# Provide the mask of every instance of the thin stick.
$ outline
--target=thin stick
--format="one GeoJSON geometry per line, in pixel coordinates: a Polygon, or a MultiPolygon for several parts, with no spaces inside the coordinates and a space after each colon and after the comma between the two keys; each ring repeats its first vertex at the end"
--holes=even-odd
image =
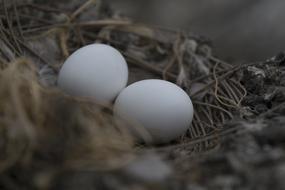
{"type": "Polygon", "coordinates": [[[16,4],[17,4],[17,1],[15,0],[12,1],[14,11],[16,18],[16,20],[20,36],[20,37],[23,41],[24,38],[22,29],[20,20],[19,15],[16,4]]]}
{"type": "Polygon", "coordinates": [[[73,13],[72,14],[70,17],[70,21],[72,21],[77,17],[86,9],[93,4],[97,3],[96,2],[96,0],[88,0],[82,5],[73,13]]]}
{"type": "Polygon", "coordinates": [[[197,101],[193,101],[194,104],[202,105],[211,107],[222,111],[226,113],[227,113],[227,115],[231,118],[233,118],[233,115],[228,111],[219,106],[214,105],[210,104],[197,101]]]}
{"type": "Polygon", "coordinates": [[[239,101],[238,104],[240,106],[242,102],[247,95],[247,91],[244,86],[240,84],[240,83],[235,81],[231,79],[230,81],[234,83],[235,84],[237,84],[233,86],[238,87],[236,86],[240,87],[243,92],[242,96],[239,101]]]}
{"type": "Polygon", "coordinates": [[[243,128],[237,127],[232,127],[234,128],[227,129],[223,131],[216,133],[203,137],[198,138],[195,140],[191,140],[190,142],[181,144],[177,144],[164,147],[157,147],[156,150],[159,151],[166,151],[170,149],[176,149],[180,148],[187,147],[189,148],[190,146],[198,144],[203,142],[212,140],[217,139],[221,137],[226,136],[228,137],[230,134],[237,133],[238,130],[241,133],[246,131],[248,130],[243,128]]]}
{"type": "Polygon", "coordinates": [[[199,129],[200,130],[198,131],[203,133],[201,134],[205,136],[206,134],[204,127],[201,123],[202,123],[202,119],[201,121],[199,114],[196,114],[196,118],[198,122],[199,129]]]}
{"type": "Polygon", "coordinates": [[[236,107],[236,106],[231,105],[224,102],[219,98],[218,91],[219,80],[217,79],[216,72],[216,68],[218,64],[217,62],[215,66],[214,65],[213,74],[215,82],[215,88],[214,92],[215,96],[218,101],[219,102],[223,105],[227,107],[237,108],[236,107]]]}
{"type": "Polygon", "coordinates": [[[81,28],[76,28],[75,32],[76,32],[77,35],[81,46],[82,46],[87,43],[86,42],[86,41],[82,33],[81,28]]]}
{"type": "Polygon", "coordinates": [[[46,30],[54,28],[60,28],[65,27],[70,28],[75,27],[92,28],[98,28],[111,25],[114,26],[125,26],[130,25],[133,23],[130,21],[124,20],[107,19],[103,20],[89,21],[77,23],[73,23],[55,24],[38,28],[35,28],[27,30],[24,31],[24,33],[38,32],[39,31],[46,30]]]}
{"type": "Polygon", "coordinates": [[[46,6],[42,6],[38,4],[30,3],[24,3],[26,4],[21,4],[16,7],[21,8],[28,7],[41,11],[47,12],[60,13],[61,15],[62,11],[62,10],[46,6]]]}
{"type": "MultiPolygon", "coordinates": [[[[10,33],[10,35],[14,42],[16,47],[20,54],[22,54],[22,51],[19,44],[18,43],[15,35],[14,32],[12,25],[12,23],[10,21],[9,15],[8,13],[6,0],[3,0],[4,14],[5,14],[8,27],[8,29],[10,33]]],[[[3,27],[3,24],[1,24],[2,25],[3,27]]],[[[2,23],[2,21],[0,22],[2,23]]]]}
{"type": "MultiPolygon", "coordinates": [[[[235,66],[235,67],[231,69],[227,72],[221,76],[216,78],[219,80],[223,80],[227,77],[235,72],[241,68],[240,66],[235,66]]],[[[203,92],[207,89],[213,86],[214,84],[215,86],[215,80],[211,82],[203,88],[192,95],[192,97],[195,97],[199,94],[203,92]]]]}
{"type": "Polygon", "coordinates": [[[3,24],[1,19],[0,21],[0,38],[6,46],[10,49],[11,49],[11,51],[17,55],[19,55],[19,53],[15,48],[10,42],[8,39],[8,38],[4,30],[2,29],[4,29],[3,24]]]}
{"type": "Polygon", "coordinates": [[[176,60],[176,56],[173,56],[172,58],[166,66],[164,70],[163,68],[162,74],[162,78],[165,80],[167,80],[167,75],[169,70],[174,64],[176,60]]]}
{"type": "Polygon", "coordinates": [[[233,66],[228,63],[217,58],[213,56],[210,56],[209,58],[210,60],[215,62],[216,63],[220,63],[228,68],[233,68],[231,67],[233,66]]]}
{"type": "Polygon", "coordinates": [[[223,92],[228,96],[226,96],[230,103],[231,103],[235,106],[237,106],[237,103],[239,99],[235,93],[232,88],[227,82],[227,80],[223,80],[225,81],[220,82],[220,92],[221,92],[225,91],[223,92]]]}
{"type": "MultiPolygon", "coordinates": [[[[150,71],[155,74],[157,74],[161,76],[163,72],[162,70],[156,67],[152,66],[152,64],[145,63],[144,61],[134,57],[135,56],[130,55],[130,54],[123,52],[123,54],[127,59],[128,61],[129,59],[129,63],[130,63],[143,68],[150,71]]],[[[165,74],[172,80],[175,80],[177,76],[175,74],[167,72],[169,73],[165,74]]]]}
{"type": "MultiPolygon", "coordinates": [[[[204,109],[202,109],[202,111],[210,123],[211,126],[215,125],[214,124],[213,120],[212,119],[210,114],[204,109]]],[[[206,109],[208,108],[210,107],[206,107],[206,109]]],[[[209,111],[209,110],[208,109],[208,111],[209,111]]]]}
{"type": "Polygon", "coordinates": [[[17,41],[25,48],[33,55],[36,57],[46,65],[50,65],[51,67],[51,64],[37,53],[27,45],[25,45],[27,44],[19,40],[17,41]]]}
{"type": "Polygon", "coordinates": [[[69,56],[68,45],[67,46],[68,35],[66,31],[67,30],[63,30],[59,33],[60,45],[62,52],[63,56],[65,59],[69,56]]]}

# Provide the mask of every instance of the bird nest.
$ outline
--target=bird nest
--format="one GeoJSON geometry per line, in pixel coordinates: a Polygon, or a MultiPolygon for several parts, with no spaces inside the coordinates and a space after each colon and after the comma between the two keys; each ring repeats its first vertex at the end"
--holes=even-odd
{"type": "MultiPolygon", "coordinates": [[[[189,149],[190,153],[210,150],[217,146],[221,137],[235,131],[224,126],[234,118],[247,116],[249,112],[242,104],[247,92],[241,81],[240,72],[243,67],[239,65],[232,65],[217,58],[212,53],[211,44],[208,39],[185,32],[161,27],[135,23],[128,19],[114,14],[102,1],[89,0],[82,4],[78,1],[74,7],[69,7],[62,3],[58,3],[55,7],[52,2],[22,1],[14,1],[2,0],[0,11],[0,62],[1,66],[0,77],[1,118],[0,139],[1,162],[0,167],[0,173],[4,176],[5,172],[16,172],[20,167],[22,171],[38,172],[40,163],[44,168],[48,168],[45,177],[58,171],[56,169],[93,167],[97,169],[118,167],[126,161],[133,158],[136,151],[132,138],[124,128],[113,123],[111,110],[80,99],[65,96],[55,88],[57,74],[64,60],[73,52],[82,46],[96,42],[108,43],[120,50],[127,60],[130,70],[130,83],[143,79],[152,78],[158,78],[171,81],[182,87],[189,95],[193,101],[195,112],[193,121],[187,132],[173,143],[153,148],[167,152],[181,147],[189,149]],[[34,165],[31,169],[26,167],[34,165]]],[[[36,184],[40,186],[45,182],[38,176],[36,184]]],[[[142,146],[139,151],[151,148],[142,146]]]]}

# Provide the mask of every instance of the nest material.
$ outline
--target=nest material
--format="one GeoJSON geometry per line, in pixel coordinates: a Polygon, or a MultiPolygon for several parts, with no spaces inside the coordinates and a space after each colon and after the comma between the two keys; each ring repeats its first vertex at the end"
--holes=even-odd
{"type": "MultiPolygon", "coordinates": [[[[34,60],[37,64],[39,71],[43,71],[43,67],[53,69],[55,74],[59,69],[62,62],[68,55],[78,48],[89,43],[99,42],[108,43],[121,50],[128,61],[131,72],[130,82],[146,78],[162,78],[176,83],[185,89],[191,97],[193,101],[195,110],[194,120],[192,125],[182,139],[183,141],[187,141],[209,135],[215,133],[220,130],[225,122],[231,119],[236,115],[243,114],[242,102],[247,93],[245,88],[240,84],[238,76],[236,73],[241,67],[237,66],[233,66],[218,59],[213,56],[208,41],[199,37],[194,36],[185,32],[168,30],[157,27],[150,27],[140,24],[136,24],[126,19],[116,18],[112,18],[86,20],[83,13],[91,9],[96,5],[94,1],[88,1],[80,6],[71,14],[64,13],[60,10],[48,6],[43,4],[24,3],[20,4],[16,2],[10,4],[7,0],[2,0],[0,41],[2,45],[1,48],[1,60],[4,65],[13,60],[17,57],[25,55],[34,60]],[[53,46],[46,42],[42,46],[46,45],[48,47],[41,47],[38,45],[39,41],[47,41],[47,38],[55,39],[53,46]],[[61,52],[61,56],[56,54],[51,50],[55,45],[61,52]],[[45,55],[43,48],[54,53],[45,55]]],[[[95,10],[100,13],[102,6],[98,1],[95,10]]],[[[96,13],[98,19],[100,14],[96,13]]]]}
{"type": "Polygon", "coordinates": [[[0,71],[0,111],[1,115],[0,124],[0,171],[1,175],[15,175],[15,172],[30,172],[27,175],[33,179],[26,181],[32,184],[37,184],[36,178],[40,175],[53,173],[68,169],[72,170],[83,169],[109,170],[120,167],[133,157],[133,145],[131,137],[125,129],[114,124],[110,111],[82,100],[77,100],[66,96],[54,89],[45,89],[39,85],[35,67],[28,60],[20,59],[14,62],[9,64],[6,68],[0,71]]]}
{"type": "Polygon", "coordinates": [[[187,136],[193,138],[204,136],[219,129],[226,121],[233,118],[233,112],[241,109],[241,103],[246,94],[246,90],[240,83],[235,73],[239,68],[219,60],[213,56],[208,42],[200,37],[196,37],[187,33],[178,31],[171,31],[156,27],[150,27],[140,24],[136,24],[127,19],[117,18],[109,18],[86,20],[84,16],[90,9],[94,11],[100,12],[102,6],[100,2],[97,2],[97,8],[92,9],[92,6],[96,5],[94,0],[88,1],[75,10],[72,14],[65,14],[61,11],[47,6],[28,3],[26,4],[7,3],[8,1],[3,0],[3,15],[1,31],[1,40],[5,48],[1,51],[5,61],[11,61],[13,57],[19,56],[28,51],[30,56],[38,58],[38,65],[48,64],[59,69],[63,59],[78,48],[89,43],[100,42],[108,43],[119,49],[125,56],[131,68],[131,81],[152,77],[161,78],[175,82],[186,90],[192,97],[196,110],[192,127],[187,136]],[[36,39],[41,40],[51,36],[55,36],[61,51],[61,60],[57,60],[59,65],[47,60],[47,57],[42,57],[38,51],[26,46],[26,42],[31,42],[36,39]],[[32,14],[41,16],[31,18],[32,14]],[[9,55],[12,51],[14,55],[9,55]]]}
{"type": "MultiPolygon", "coordinates": [[[[183,141],[187,141],[209,135],[215,133],[221,129],[224,123],[243,111],[241,103],[246,94],[245,88],[240,83],[236,73],[241,67],[231,65],[216,58],[212,55],[211,49],[207,40],[192,35],[181,31],[172,31],[156,27],[150,27],[140,24],[132,23],[130,20],[118,18],[100,18],[99,16],[104,6],[98,1],[95,10],[99,19],[86,20],[83,13],[92,10],[93,6],[96,5],[94,1],[88,1],[80,6],[71,14],[63,13],[63,11],[43,4],[40,5],[31,3],[9,3],[8,1],[2,0],[1,39],[1,60],[5,64],[24,54],[36,61],[40,71],[43,65],[48,66],[57,72],[64,59],[73,51],[82,46],[90,43],[99,42],[108,43],[120,49],[128,61],[131,71],[130,81],[132,82],[146,78],[161,78],[175,82],[186,90],[193,100],[195,111],[194,120],[192,125],[182,139],[183,141]],[[44,48],[37,45],[38,41],[43,41],[52,37],[56,42],[57,48],[61,51],[61,55],[44,55],[44,48]],[[37,15],[35,18],[31,15],[37,15]]],[[[53,47],[46,42],[47,47],[46,51],[51,51],[53,47]]]]}
{"type": "Polygon", "coordinates": [[[155,26],[149,26],[138,24],[114,14],[100,1],[89,0],[82,4],[78,2],[73,10],[58,3],[58,8],[52,7],[49,2],[33,3],[37,1],[14,1],[2,0],[0,12],[0,44],[1,82],[1,134],[7,141],[1,142],[0,150],[6,150],[5,156],[1,156],[1,173],[15,165],[23,167],[34,161],[35,154],[49,160],[45,163],[57,163],[61,166],[83,164],[88,166],[91,162],[92,167],[113,166],[113,158],[120,158],[131,155],[133,144],[126,131],[112,123],[112,118],[109,113],[99,106],[91,106],[85,102],[68,98],[50,88],[55,85],[56,75],[62,64],[64,59],[77,49],[84,45],[96,42],[108,43],[120,50],[126,58],[130,68],[130,83],[139,80],[149,78],[160,78],[174,82],[180,86],[191,96],[195,111],[194,120],[188,131],[172,146],[161,147],[161,150],[171,150],[187,146],[193,152],[201,152],[211,149],[219,144],[219,138],[236,130],[225,128],[224,124],[235,117],[242,117],[250,113],[241,105],[248,92],[241,83],[239,73],[241,66],[234,66],[216,58],[212,54],[210,43],[207,39],[182,31],[177,31],[155,26]],[[17,59],[24,56],[32,61],[17,59]],[[39,85],[38,80],[42,82],[46,87],[39,85]],[[27,63],[34,62],[35,68],[27,63]],[[57,151],[52,149],[60,144],[57,151]],[[48,157],[53,154],[55,158],[48,157]]]}

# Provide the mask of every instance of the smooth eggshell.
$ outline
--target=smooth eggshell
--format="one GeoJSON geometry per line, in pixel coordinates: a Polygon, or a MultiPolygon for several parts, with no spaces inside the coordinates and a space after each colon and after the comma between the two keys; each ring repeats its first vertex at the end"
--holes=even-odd
{"type": "Polygon", "coordinates": [[[98,102],[98,103],[109,104],[113,101],[122,89],[126,86],[128,79],[128,69],[127,64],[124,58],[119,51],[112,47],[108,45],[100,44],[93,44],[81,48],[76,51],[66,60],[61,69],[59,74],[58,81],[58,86],[66,92],[71,95],[90,98],[98,102]]]}
{"type": "Polygon", "coordinates": [[[157,144],[164,143],[177,139],[186,132],[192,122],[193,114],[193,106],[190,98],[185,91],[184,91],[178,86],[170,82],[156,79],[149,80],[145,80],[134,83],[123,90],[116,99],[114,107],[114,114],[120,118],[135,125],[138,124],[146,129],[152,138],[152,142],[157,144]]]}

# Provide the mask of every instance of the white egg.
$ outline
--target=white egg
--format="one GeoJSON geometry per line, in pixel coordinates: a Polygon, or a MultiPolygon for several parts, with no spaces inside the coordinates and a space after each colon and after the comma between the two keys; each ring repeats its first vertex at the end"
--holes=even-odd
{"type": "Polygon", "coordinates": [[[116,99],[114,107],[114,114],[124,120],[135,125],[137,124],[145,129],[149,133],[152,138],[152,142],[157,144],[164,143],[177,139],[186,132],[192,122],[193,114],[193,106],[190,98],[185,91],[184,91],[178,86],[170,82],[156,79],[152,79],[150,80],[145,80],[134,83],[123,90],[116,99]]]}
{"type": "Polygon", "coordinates": [[[81,48],[76,51],[66,60],[61,69],[59,74],[58,81],[58,86],[66,92],[71,95],[82,97],[87,97],[100,103],[105,104],[110,104],[116,97],[120,92],[126,86],[128,79],[128,69],[127,64],[124,58],[119,51],[112,47],[108,45],[100,44],[93,44],[81,48]]]}

